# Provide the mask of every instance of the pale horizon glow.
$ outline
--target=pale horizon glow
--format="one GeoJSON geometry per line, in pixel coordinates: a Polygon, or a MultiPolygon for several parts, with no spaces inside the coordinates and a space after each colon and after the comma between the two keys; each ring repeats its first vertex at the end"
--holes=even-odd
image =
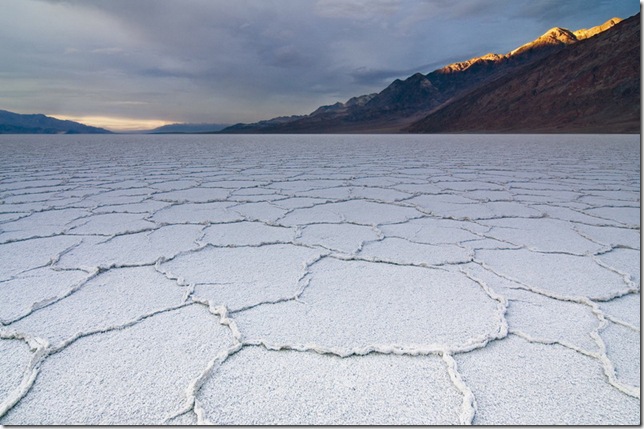
{"type": "Polygon", "coordinates": [[[81,123],[85,125],[102,128],[115,132],[129,132],[149,130],[174,123],[175,122],[152,119],[136,119],[117,117],[91,116],[78,116],[56,115],[47,115],[60,120],[68,120],[81,123]]]}

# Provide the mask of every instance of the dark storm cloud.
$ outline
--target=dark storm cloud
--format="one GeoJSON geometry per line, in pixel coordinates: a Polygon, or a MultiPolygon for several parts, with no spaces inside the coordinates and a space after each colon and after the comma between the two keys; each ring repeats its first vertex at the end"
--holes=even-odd
{"type": "Polygon", "coordinates": [[[319,105],[345,100],[353,96],[382,90],[391,80],[406,77],[418,71],[426,73],[444,65],[489,52],[504,53],[536,37],[555,25],[574,29],[596,25],[616,15],[624,17],[637,13],[640,4],[633,0],[561,0],[273,0],[2,0],[0,7],[0,54],[3,58],[0,82],[0,108],[78,115],[84,114],[197,122],[232,122],[257,120],[285,114],[309,113],[319,105]]]}

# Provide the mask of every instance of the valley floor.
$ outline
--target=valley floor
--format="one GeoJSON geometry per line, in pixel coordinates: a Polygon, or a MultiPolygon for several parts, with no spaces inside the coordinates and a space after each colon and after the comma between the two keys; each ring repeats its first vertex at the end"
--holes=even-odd
{"type": "Polygon", "coordinates": [[[79,424],[470,424],[640,424],[640,136],[565,135],[372,136],[113,136],[1,136],[0,148],[0,424],[60,425],[79,424]]]}

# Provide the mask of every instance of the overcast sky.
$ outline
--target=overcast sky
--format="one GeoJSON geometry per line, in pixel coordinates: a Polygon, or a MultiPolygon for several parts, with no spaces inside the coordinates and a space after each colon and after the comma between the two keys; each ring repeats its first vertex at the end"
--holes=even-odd
{"type": "Polygon", "coordinates": [[[80,118],[83,122],[115,129],[152,127],[167,122],[201,122],[224,123],[250,122],[282,115],[310,113],[319,106],[384,89],[392,81],[418,72],[427,73],[447,64],[491,52],[504,53],[538,37],[554,25],[575,30],[598,25],[615,16],[626,18],[639,12],[640,0],[0,0],[0,109],[24,113],[42,113],[62,117],[80,118]]]}

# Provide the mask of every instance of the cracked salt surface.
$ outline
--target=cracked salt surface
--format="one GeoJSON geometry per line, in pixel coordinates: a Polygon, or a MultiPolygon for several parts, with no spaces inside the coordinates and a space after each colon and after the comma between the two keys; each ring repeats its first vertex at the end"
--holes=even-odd
{"type": "Polygon", "coordinates": [[[437,356],[410,357],[372,354],[367,356],[343,358],[290,351],[276,352],[257,347],[248,347],[229,358],[202,388],[200,400],[203,405],[207,422],[216,425],[289,424],[385,424],[390,425],[411,424],[422,425],[458,423],[461,394],[450,380],[444,362],[437,356]]]}
{"type": "Polygon", "coordinates": [[[640,424],[640,149],[638,136],[554,136],[26,136],[0,136],[0,424],[535,424],[640,424]]]}

